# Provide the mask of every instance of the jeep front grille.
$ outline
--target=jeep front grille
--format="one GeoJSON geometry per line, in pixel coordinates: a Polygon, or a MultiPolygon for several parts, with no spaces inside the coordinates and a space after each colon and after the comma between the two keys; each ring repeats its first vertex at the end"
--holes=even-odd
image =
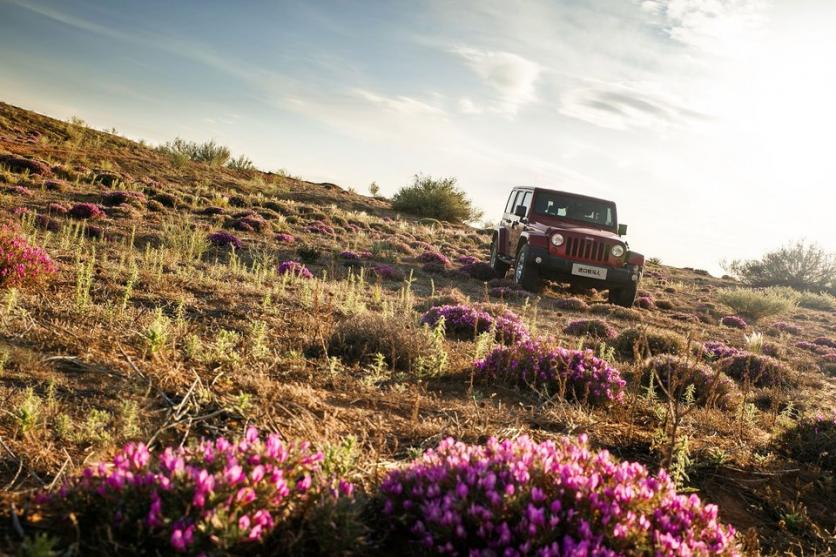
{"type": "Polygon", "coordinates": [[[577,236],[567,235],[565,242],[565,252],[567,257],[578,259],[582,259],[590,261],[605,262],[609,256],[609,247],[602,240],[593,239],[577,236]]]}

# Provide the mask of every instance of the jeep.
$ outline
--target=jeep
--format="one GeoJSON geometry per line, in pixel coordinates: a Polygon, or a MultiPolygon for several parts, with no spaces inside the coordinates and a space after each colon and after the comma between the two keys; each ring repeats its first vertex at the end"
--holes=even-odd
{"type": "Polygon", "coordinates": [[[507,202],[502,219],[493,234],[490,263],[497,277],[504,277],[513,264],[515,283],[527,290],[535,292],[540,290],[543,279],[569,283],[574,286],[607,289],[609,302],[626,307],[633,305],[643,270],[644,256],[629,250],[627,243],[620,238],[626,234],[627,225],[618,223],[615,202],[572,193],[532,187],[513,188],[507,202]]]}

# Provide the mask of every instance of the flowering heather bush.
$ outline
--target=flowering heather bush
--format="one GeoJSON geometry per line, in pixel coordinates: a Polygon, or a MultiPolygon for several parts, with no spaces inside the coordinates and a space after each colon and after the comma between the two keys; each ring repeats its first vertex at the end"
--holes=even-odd
{"type": "Polygon", "coordinates": [[[636,301],[637,306],[643,309],[655,309],[655,304],[653,298],[649,296],[640,296],[636,301]]]}
{"type": "Polygon", "coordinates": [[[463,265],[459,270],[471,278],[483,281],[487,281],[495,277],[495,273],[492,267],[488,263],[480,261],[477,261],[463,265]]]}
{"type": "Polygon", "coordinates": [[[496,317],[485,311],[463,304],[431,307],[421,318],[421,323],[434,327],[443,316],[445,323],[445,329],[447,336],[463,340],[475,339],[481,333],[495,329],[496,336],[499,341],[505,343],[512,343],[518,340],[524,340],[529,337],[527,329],[518,315],[508,310],[496,317]]]}
{"type": "Polygon", "coordinates": [[[79,219],[98,219],[104,217],[105,214],[99,206],[95,204],[86,202],[84,203],[78,203],[72,206],[72,207],[69,211],[70,216],[79,219]]]}
{"type": "Polygon", "coordinates": [[[261,216],[255,213],[249,213],[233,219],[228,224],[229,227],[236,230],[245,231],[250,231],[263,232],[269,228],[269,223],[261,216]]]}
{"type": "Polygon", "coordinates": [[[531,295],[526,291],[518,288],[505,286],[498,286],[490,289],[488,294],[492,297],[508,300],[513,300],[522,299],[531,295]]]}
{"type": "Polygon", "coordinates": [[[225,231],[217,231],[208,235],[207,239],[213,246],[224,247],[229,246],[234,248],[237,250],[241,249],[243,243],[237,236],[225,231]]]}
{"type": "Polygon", "coordinates": [[[771,325],[772,328],[778,331],[787,333],[793,335],[798,335],[802,333],[802,329],[797,325],[792,323],[784,322],[776,322],[771,325]]]}
{"type": "Polygon", "coordinates": [[[48,516],[64,522],[69,531],[76,532],[69,520],[71,512],[78,522],[77,529],[87,544],[98,545],[112,534],[119,543],[131,542],[149,554],[197,553],[217,555],[240,551],[245,545],[262,540],[286,524],[300,520],[323,498],[349,497],[353,486],[344,480],[328,477],[321,471],[322,453],[312,451],[308,442],[288,444],[275,434],[263,436],[251,426],[242,439],[231,442],[222,437],[182,448],[170,447],[156,453],[142,444],[129,443],[109,461],[86,468],[80,477],[69,480],[56,494],[45,493],[36,498],[36,505],[48,516]]]}
{"type": "Polygon", "coordinates": [[[748,325],[744,319],[738,316],[726,316],[720,319],[720,324],[727,327],[739,329],[744,329],[748,327],[748,325]]]}
{"type": "MultiPolygon", "coordinates": [[[[725,410],[733,408],[739,400],[739,392],[734,381],[721,372],[715,371],[706,365],[692,359],[665,354],[652,357],[644,362],[642,380],[645,385],[649,384],[652,376],[655,385],[660,385],[672,395],[678,398],[683,398],[689,385],[693,385],[695,403],[706,406],[715,406],[725,410]]],[[[665,395],[657,389],[657,395],[665,395]]]]}
{"type": "Polygon", "coordinates": [[[477,257],[472,256],[468,255],[461,255],[455,260],[459,263],[463,265],[468,265],[476,263],[480,261],[477,257]]]}
{"type": "Polygon", "coordinates": [[[651,356],[664,353],[677,355],[683,353],[686,349],[686,340],[680,335],[672,332],[652,329],[628,328],[621,332],[613,344],[617,352],[624,358],[632,358],[634,354],[634,348],[638,349],[640,356],[646,356],[648,349],[651,356]]]}
{"type": "Polygon", "coordinates": [[[708,360],[713,361],[740,354],[742,351],[739,349],[731,347],[720,341],[709,341],[702,344],[703,356],[708,360]]]}
{"type": "Polygon", "coordinates": [[[358,261],[371,258],[372,256],[371,252],[367,251],[356,251],[347,250],[340,252],[338,256],[342,259],[353,261],[358,261]]]}
{"type": "Polygon", "coordinates": [[[600,339],[610,340],[616,338],[618,335],[617,331],[605,321],[598,319],[582,319],[569,322],[564,329],[564,333],[576,336],[588,336],[600,339]]]}
{"type": "Polygon", "coordinates": [[[704,505],[696,495],[677,495],[672,479],[663,471],[652,476],[642,464],[616,461],[608,452],[590,450],[585,434],[576,439],[567,438],[537,444],[525,436],[512,440],[489,439],[485,445],[467,445],[448,438],[406,467],[391,472],[381,486],[384,513],[392,519],[395,530],[430,554],[484,556],[559,555],[611,557],[622,555],[651,555],[736,556],[740,554],[734,540],[734,528],[718,523],[715,505],[704,505]]]}
{"type": "Polygon", "coordinates": [[[819,337],[813,340],[813,344],[830,348],[836,348],[836,341],[826,337],[819,337]]]}
{"type": "Polygon", "coordinates": [[[23,237],[16,235],[8,228],[0,228],[0,288],[8,288],[28,285],[36,282],[45,276],[54,273],[57,269],[56,265],[44,249],[29,245],[23,237]]]}
{"type": "Polygon", "coordinates": [[[770,356],[742,352],[736,355],[725,358],[717,363],[718,368],[737,381],[744,381],[748,379],[755,387],[766,387],[781,386],[789,383],[791,374],[790,370],[786,365],[770,356]]]}
{"type": "Polygon", "coordinates": [[[277,271],[279,275],[284,275],[288,274],[300,278],[309,279],[313,278],[313,274],[307,268],[305,265],[293,260],[282,261],[278,266],[277,271]]]}
{"type": "Polygon", "coordinates": [[[383,280],[395,280],[397,281],[404,280],[405,276],[401,270],[395,267],[385,264],[377,264],[370,267],[370,271],[376,276],[383,280]]]}
{"type": "Polygon", "coordinates": [[[201,210],[200,213],[201,214],[209,216],[218,215],[224,214],[225,211],[224,208],[216,206],[210,206],[201,210]]]}
{"type": "Polygon", "coordinates": [[[334,228],[320,221],[317,221],[307,226],[305,230],[311,233],[318,234],[333,236],[336,234],[334,228]]]}
{"type": "Polygon", "coordinates": [[[288,233],[278,233],[275,237],[276,241],[287,244],[291,244],[295,243],[295,237],[288,233]]]}
{"type": "Polygon", "coordinates": [[[13,185],[5,187],[5,192],[9,194],[21,196],[26,197],[30,197],[34,194],[27,188],[23,186],[17,185],[13,185]]]}
{"type": "Polygon", "coordinates": [[[421,262],[427,264],[435,264],[445,268],[452,266],[450,260],[446,256],[439,252],[431,250],[427,250],[420,254],[417,259],[421,262]]]}
{"type": "Polygon", "coordinates": [[[104,194],[102,198],[103,203],[108,206],[117,206],[125,204],[134,204],[142,206],[146,203],[146,198],[143,193],[134,191],[112,191],[104,194]]]}
{"type": "Polygon", "coordinates": [[[552,392],[557,392],[568,399],[598,404],[613,401],[621,402],[624,397],[625,382],[621,377],[619,371],[612,367],[605,361],[594,356],[591,350],[580,351],[548,346],[546,342],[535,340],[526,340],[507,347],[498,347],[493,350],[483,359],[474,363],[480,377],[490,380],[503,380],[511,383],[532,386],[545,386],[552,392]]]}
{"type": "Polygon", "coordinates": [[[49,203],[46,209],[47,213],[57,215],[63,216],[68,214],[69,210],[65,205],[58,203],[49,203]]]}
{"type": "Polygon", "coordinates": [[[819,415],[814,418],[802,420],[794,427],[784,432],[780,440],[789,456],[801,462],[815,464],[832,473],[836,473],[836,412],[831,417],[827,417],[819,415]]]}
{"type": "Polygon", "coordinates": [[[567,298],[562,298],[556,301],[554,305],[558,308],[566,310],[575,311],[586,311],[589,309],[589,305],[581,299],[576,297],[571,297],[567,298]]]}

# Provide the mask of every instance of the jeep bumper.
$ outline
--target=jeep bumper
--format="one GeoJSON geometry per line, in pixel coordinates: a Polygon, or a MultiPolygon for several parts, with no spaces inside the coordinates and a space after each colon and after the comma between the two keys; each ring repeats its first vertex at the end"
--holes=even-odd
{"type": "Polygon", "coordinates": [[[636,284],[640,281],[643,269],[637,265],[626,265],[620,268],[610,267],[604,265],[574,260],[550,254],[547,248],[531,246],[529,263],[539,269],[541,276],[554,279],[591,285],[614,286],[636,284]],[[606,279],[600,279],[572,274],[573,267],[576,263],[587,266],[607,269],[606,279]]]}

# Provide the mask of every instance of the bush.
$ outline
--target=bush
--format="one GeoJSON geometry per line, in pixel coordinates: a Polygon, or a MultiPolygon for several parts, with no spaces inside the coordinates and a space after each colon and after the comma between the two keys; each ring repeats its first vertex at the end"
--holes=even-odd
{"type": "Polygon", "coordinates": [[[581,299],[576,297],[570,297],[568,298],[562,298],[557,300],[554,304],[557,308],[566,310],[582,312],[589,310],[589,305],[581,299]]]}
{"type": "Polygon", "coordinates": [[[783,286],[806,291],[834,291],[836,284],[836,257],[814,244],[807,245],[803,240],[793,245],[784,246],[777,250],[766,254],[759,260],[736,260],[725,266],[728,271],[748,284],[757,287],[783,286]]]}
{"type": "Polygon", "coordinates": [[[736,288],[734,289],[725,289],[717,291],[717,297],[719,301],[731,307],[739,314],[756,321],[761,318],[771,315],[781,314],[796,306],[796,296],[786,289],[776,288],[753,289],[747,288],[736,288]]]}
{"type": "Polygon", "coordinates": [[[474,208],[471,202],[463,191],[457,187],[455,178],[437,179],[428,176],[416,175],[411,186],[403,187],[392,197],[392,206],[394,210],[422,217],[432,218],[455,223],[478,220],[481,216],[481,212],[474,208]]]}
{"type": "Polygon", "coordinates": [[[529,338],[527,329],[518,315],[508,310],[495,317],[486,311],[463,304],[457,305],[447,305],[432,307],[422,316],[421,323],[434,327],[443,317],[445,325],[446,336],[462,340],[472,340],[482,333],[494,330],[498,341],[508,344],[529,338]]]}
{"type": "Polygon", "coordinates": [[[836,415],[827,418],[822,416],[800,421],[796,426],[786,431],[781,435],[780,442],[789,456],[800,462],[815,464],[836,475],[836,415]]]}
{"type": "Polygon", "coordinates": [[[798,325],[791,323],[780,321],[781,322],[776,322],[771,325],[771,328],[779,332],[787,333],[791,335],[798,335],[802,333],[802,329],[798,325]]]}
{"type": "Polygon", "coordinates": [[[134,191],[112,191],[105,193],[102,197],[103,203],[108,206],[120,206],[124,204],[131,204],[140,207],[144,207],[147,199],[143,193],[134,191]]]}
{"type": "Polygon", "coordinates": [[[748,326],[747,322],[742,318],[738,316],[725,316],[720,320],[720,324],[727,327],[739,329],[746,329],[748,326]]]}
{"type": "Polygon", "coordinates": [[[459,270],[471,278],[482,281],[488,281],[495,277],[496,273],[489,263],[478,261],[476,262],[468,263],[462,266],[459,270]]]}
{"type": "Polygon", "coordinates": [[[736,355],[742,352],[741,350],[727,345],[720,341],[707,341],[702,346],[702,354],[705,359],[709,361],[714,361],[736,355]]]}
{"type": "Polygon", "coordinates": [[[605,321],[598,319],[582,319],[570,321],[564,328],[564,333],[575,336],[589,336],[598,339],[610,340],[616,338],[618,334],[616,330],[605,321]]]}
{"type": "Polygon", "coordinates": [[[717,363],[717,368],[739,382],[748,381],[756,387],[773,387],[786,385],[790,382],[791,370],[783,363],[769,356],[754,354],[746,352],[741,352],[723,359],[717,363]]]}
{"type": "Polygon", "coordinates": [[[312,279],[313,275],[305,265],[293,260],[288,260],[280,263],[277,268],[278,275],[290,275],[297,278],[312,279]]]}
{"type": "Polygon", "coordinates": [[[57,270],[57,266],[45,250],[38,247],[29,245],[25,238],[17,235],[7,228],[0,228],[0,288],[8,288],[26,286],[37,282],[57,270]]]}
{"type": "Polygon", "coordinates": [[[207,238],[208,242],[215,246],[222,247],[232,247],[237,250],[240,250],[243,244],[239,238],[229,232],[223,231],[218,231],[208,235],[207,238]]]}
{"type": "Polygon", "coordinates": [[[404,280],[405,276],[403,272],[399,269],[390,265],[384,264],[374,264],[369,269],[372,274],[382,280],[392,280],[399,281],[404,280]]]}
{"type": "Polygon", "coordinates": [[[389,317],[374,313],[366,313],[338,323],[331,335],[328,344],[328,352],[330,356],[338,356],[345,361],[365,365],[375,363],[377,353],[383,355],[389,368],[410,371],[421,356],[432,350],[432,344],[425,332],[414,326],[411,322],[400,317],[389,317]]]}
{"type": "Polygon", "coordinates": [[[607,452],[590,450],[585,434],[576,439],[567,438],[537,444],[525,436],[512,440],[489,439],[485,445],[467,445],[448,438],[406,467],[392,471],[381,485],[384,513],[390,518],[394,532],[418,545],[426,554],[457,555],[710,555],[725,556],[740,555],[734,541],[734,529],[717,522],[717,507],[703,504],[696,495],[677,495],[673,483],[664,470],[654,477],[640,463],[617,463],[607,452]]]}
{"type": "Polygon", "coordinates": [[[639,328],[628,328],[621,332],[615,340],[613,345],[619,355],[629,359],[634,357],[634,347],[642,358],[647,355],[653,356],[664,353],[676,355],[683,353],[686,348],[686,341],[681,335],[667,331],[639,328]]]}
{"type": "Polygon", "coordinates": [[[304,522],[321,501],[350,496],[353,487],[347,482],[322,472],[323,453],[312,451],[308,442],[287,444],[276,433],[263,437],[251,426],[243,439],[230,442],[223,437],[182,448],[170,447],[158,453],[141,444],[128,444],[108,462],[86,468],[81,476],[71,479],[56,494],[45,493],[35,498],[38,509],[74,542],[78,534],[88,552],[110,554],[104,547],[109,543],[134,548],[140,554],[169,554],[174,553],[235,554],[268,537],[272,547],[293,543],[292,535],[283,540],[275,534],[290,525],[304,522]]]}
{"type": "Polygon", "coordinates": [[[798,305],[805,308],[827,311],[833,311],[836,307],[836,296],[825,293],[820,293],[804,292],[799,295],[798,305]]]}
{"type": "Polygon", "coordinates": [[[92,203],[88,203],[78,203],[72,206],[68,213],[71,216],[78,219],[98,219],[104,217],[105,215],[104,211],[97,205],[92,203]]]}
{"type": "Polygon", "coordinates": [[[705,406],[714,406],[726,410],[733,408],[739,400],[739,392],[734,382],[727,376],[721,372],[715,371],[706,365],[692,359],[666,354],[663,354],[647,359],[642,366],[643,372],[642,378],[643,384],[649,385],[652,377],[654,384],[659,384],[672,396],[682,399],[691,385],[693,387],[693,396],[696,403],[705,406]]]}
{"type": "Polygon", "coordinates": [[[625,383],[618,370],[612,367],[605,361],[594,356],[591,350],[580,351],[548,346],[544,341],[528,340],[508,347],[498,347],[493,350],[483,359],[474,363],[479,376],[484,379],[493,380],[502,380],[510,383],[536,387],[544,386],[551,392],[560,394],[563,398],[592,403],[602,403],[623,400],[625,383]]]}
{"type": "Polygon", "coordinates": [[[418,261],[427,264],[436,264],[444,268],[451,267],[451,262],[448,257],[437,251],[427,249],[417,257],[418,261]]]}
{"type": "Polygon", "coordinates": [[[178,137],[171,141],[166,143],[158,147],[158,150],[170,155],[177,161],[188,160],[205,163],[211,166],[218,167],[223,166],[229,162],[231,155],[229,148],[218,144],[213,140],[207,142],[201,143],[190,141],[178,137]]]}

